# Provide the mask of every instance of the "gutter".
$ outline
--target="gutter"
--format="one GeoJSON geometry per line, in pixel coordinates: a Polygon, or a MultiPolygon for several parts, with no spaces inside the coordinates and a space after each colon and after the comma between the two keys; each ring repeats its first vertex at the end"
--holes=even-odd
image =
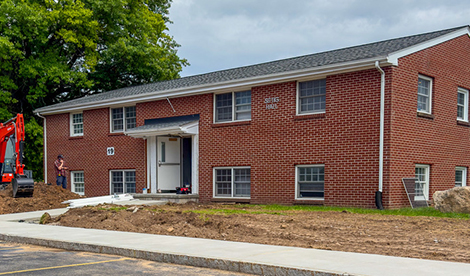
{"type": "Polygon", "coordinates": [[[108,108],[114,106],[121,106],[124,104],[128,104],[160,100],[171,98],[221,92],[231,92],[235,89],[242,89],[282,82],[308,80],[315,76],[324,76],[374,68],[371,62],[375,62],[378,58],[382,62],[387,63],[387,57],[376,57],[363,60],[316,67],[299,70],[239,79],[187,87],[181,87],[168,90],[158,91],[154,91],[149,93],[133,95],[90,102],[81,103],[65,106],[56,106],[44,107],[33,111],[43,113],[41,114],[49,115],[100,108],[108,108]]]}
{"type": "Polygon", "coordinates": [[[383,154],[384,148],[384,116],[385,94],[385,73],[380,66],[379,60],[375,62],[376,69],[380,72],[381,76],[381,80],[380,85],[381,85],[380,92],[380,130],[379,153],[379,185],[378,190],[375,195],[375,199],[376,207],[381,210],[384,209],[382,203],[383,181],[383,166],[384,152],[383,154]]]}
{"type": "Polygon", "coordinates": [[[43,127],[43,132],[44,150],[44,182],[47,183],[47,133],[46,122],[46,118],[38,113],[36,113],[37,116],[43,119],[44,124],[43,127]]]}

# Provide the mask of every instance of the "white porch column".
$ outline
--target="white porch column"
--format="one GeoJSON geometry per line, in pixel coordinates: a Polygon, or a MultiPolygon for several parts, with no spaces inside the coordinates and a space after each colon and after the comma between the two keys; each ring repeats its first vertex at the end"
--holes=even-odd
{"type": "Polygon", "coordinates": [[[149,167],[150,167],[149,171],[150,187],[151,193],[156,193],[157,191],[157,151],[156,136],[152,136],[147,139],[148,161],[149,167]]]}
{"type": "Polygon", "coordinates": [[[199,161],[199,145],[198,140],[199,134],[194,134],[196,135],[192,135],[192,182],[191,193],[194,194],[198,194],[199,192],[199,187],[198,183],[199,175],[199,161]]]}

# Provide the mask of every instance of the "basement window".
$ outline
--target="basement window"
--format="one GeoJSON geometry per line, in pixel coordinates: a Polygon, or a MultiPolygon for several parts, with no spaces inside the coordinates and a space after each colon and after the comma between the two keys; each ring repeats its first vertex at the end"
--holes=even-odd
{"type": "Polygon", "coordinates": [[[414,200],[428,200],[429,196],[429,191],[430,167],[429,165],[421,164],[416,164],[415,167],[415,176],[416,180],[415,185],[415,196],[414,200]]]}
{"type": "Polygon", "coordinates": [[[319,200],[324,200],[324,176],[325,174],[324,169],[324,165],[297,165],[296,168],[296,199],[307,200],[311,199],[316,200],[321,199],[319,200]]]}
{"type": "Polygon", "coordinates": [[[76,193],[80,195],[85,195],[85,189],[84,176],[84,172],[82,171],[72,171],[71,174],[71,186],[72,192],[76,193]]]}
{"type": "Polygon", "coordinates": [[[455,187],[462,187],[467,186],[466,184],[467,172],[467,168],[465,167],[456,167],[455,172],[455,187]]]}
{"type": "Polygon", "coordinates": [[[214,168],[214,197],[231,198],[249,198],[251,189],[251,169],[248,167],[225,167],[221,168],[214,168]]]}
{"type": "Polygon", "coordinates": [[[111,195],[116,194],[135,193],[136,189],[136,177],[135,170],[112,170],[114,171],[110,171],[110,181],[111,179],[110,187],[110,191],[111,195]]]}

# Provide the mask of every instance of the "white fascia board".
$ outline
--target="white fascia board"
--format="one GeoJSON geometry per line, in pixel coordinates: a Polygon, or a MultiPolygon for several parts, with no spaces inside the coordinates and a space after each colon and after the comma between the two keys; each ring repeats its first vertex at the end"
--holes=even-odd
{"type": "Polygon", "coordinates": [[[87,103],[79,104],[67,107],[47,108],[39,114],[44,115],[49,115],[73,112],[80,110],[86,110],[102,108],[107,108],[111,106],[120,106],[164,99],[210,93],[221,92],[248,89],[252,87],[290,81],[300,81],[308,79],[323,77],[330,75],[369,69],[375,68],[375,62],[379,61],[382,66],[393,65],[388,62],[387,57],[373,57],[375,58],[364,59],[342,63],[315,67],[306,69],[241,79],[223,82],[202,85],[148,93],[106,100],[93,103],[87,103]]]}
{"type": "Polygon", "coordinates": [[[434,46],[447,41],[466,34],[466,35],[470,36],[470,27],[465,27],[455,31],[428,41],[409,47],[393,53],[389,54],[387,58],[387,62],[393,65],[398,66],[398,59],[403,57],[414,53],[434,46]]]}

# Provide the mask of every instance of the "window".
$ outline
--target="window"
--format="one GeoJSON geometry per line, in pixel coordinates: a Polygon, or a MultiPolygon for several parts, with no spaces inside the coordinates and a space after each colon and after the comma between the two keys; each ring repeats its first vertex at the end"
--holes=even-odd
{"type": "Polygon", "coordinates": [[[457,101],[457,120],[466,121],[468,121],[468,97],[469,91],[465,89],[461,88],[458,88],[457,101]]]}
{"type": "Polygon", "coordinates": [[[431,114],[432,84],[432,79],[428,77],[423,76],[419,76],[418,81],[418,94],[417,111],[420,112],[427,113],[431,114]]]}
{"type": "Polygon", "coordinates": [[[455,172],[455,187],[462,187],[467,186],[466,184],[467,172],[467,168],[465,167],[456,167],[455,172]]]}
{"type": "Polygon", "coordinates": [[[135,193],[136,189],[135,170],[122,170],[118,171],[112,171],[110,172],[111,176],[111,194],[112,194],[135,193]]]}
{"type": "Polygon", "coordinates": [[[426,200],[428,199],[429,191],[429,172],[430,168],[429,165],[416,164],[415,169],[415,176],[416,180],[415,185],[415,200],[426,200]]]}
{"type": "Polygon", "coordinates": [[[251,92],[249,89],[248,91],[220,94],[215,94],[215,122],[227,122],[247,120],[251,120],[251,92]]]}
{"type": "Polygon", "coordinates": [[[296,199],[324,199],[324,165],[300,165],[296,167],[296,199]]]}
{"type": "Polygon", "coordinates": [[[298,114],[302,114],[319,113],[325,112],[326,98],[326,79],[322,79],[320,80],[316,80],[298,83],[298,95],[297,106],[298,114]]]}
{"type": "Polygon", "coordinates": [[[72,188],[71,186],[72,192],[76,193],[80,195],[85,195],[84,172],[82,171],[72,171],[71,174],[71,182],[72,188]]]}
{"type": "Polygon", "coordinates": [[[83,113],[74,113],[76,114],[71,114],[71,136],[82,136],[83,134],[83,113]]]}
{"type": "Polygon", "coordinates": [[[137,107],[133,106],[131,107],[115,108],[111,109],[111,132],[122,132],[126,130],[131,129],[136,127],[136,108],[137,107]]]}
{"type": "Polygon", "coordinates": [[[235,168],[214,168],[214,196],[217,197],[250,197],[251,183],[251,168],[246,168],[237,167],[235,168]]]}

